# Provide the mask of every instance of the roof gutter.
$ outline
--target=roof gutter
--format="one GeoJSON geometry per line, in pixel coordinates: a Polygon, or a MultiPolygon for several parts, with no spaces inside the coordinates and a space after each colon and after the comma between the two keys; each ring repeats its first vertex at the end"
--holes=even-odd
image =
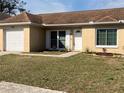
{"type": "Polygon", "coordinates": [[[30,22],[18,22],[14,23],[0,23],[0,26],[6,26],[19,25],[28,25],[32,23],[30,22]]]}
{"type": "Polygon", "coordinates": [[[46,27],[59,26],[79,26],[92,25],[97,25],[104,24],[102,25],[107,24],[124,24],[124,20],[118,20],[120,21],[112,22],[95,22],[91,21],[88,23],[75,23],[61,24],[41,24],[29,22],[23,22],[9,23],[0,23],[0,26],[12,26],[15,25],[13,26],[18,25],[29,25],[42,26],[46,27]]]}
{"type": "Polygon", "coordinates": [[[83,23],[75,23],[63,24],[43,24],[41,25],[49,27],[56,26],[76,26],[89,25],[93,25],[106,24],[117,24],[124,23],[124,22],[120,21],[115,21],[117,22],[95,22],[83,23]]]}

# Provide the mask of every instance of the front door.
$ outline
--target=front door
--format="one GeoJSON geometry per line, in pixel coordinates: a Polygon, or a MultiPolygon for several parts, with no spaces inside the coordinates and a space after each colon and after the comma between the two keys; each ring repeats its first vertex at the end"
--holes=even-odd
{"type": "Polygon", "coordinates": [[[74,50],[77,51],[81,51],[82,49],[82,32],[79,30],[75,30],[74,33],[74,50]]]}

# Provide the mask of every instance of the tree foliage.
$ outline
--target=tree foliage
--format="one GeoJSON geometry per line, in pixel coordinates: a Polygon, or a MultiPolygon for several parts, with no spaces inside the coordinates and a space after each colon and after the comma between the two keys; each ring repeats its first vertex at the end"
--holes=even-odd
{"type": "Polygon", "coordinates": [[[21,0],[0,0],[0,12],[2,13],[6,13],[12,15],[16,15],[16,13],[26,11],[26,9],[24,9],[24,5],[26,5],[26,2],[25,2],[21,0]]]}

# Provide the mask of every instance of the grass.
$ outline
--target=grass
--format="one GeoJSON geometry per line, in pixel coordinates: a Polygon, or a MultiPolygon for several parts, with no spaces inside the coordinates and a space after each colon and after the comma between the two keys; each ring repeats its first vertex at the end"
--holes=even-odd
{"type": "Polygon", "coordinates": [[[45,88],[63,91],[67,91],[69,93],[124,93],[124,58],[117,58],[105,57],[107,58],[101,57],[95,57],[87,55],[81,53],[81,54],[72,57],[66,58],[59,58],[39,57],[20,56],[14,55],[8,55],[0,57],[0,81],[4,81],[11,82],[19,83],[29,85],[45,88]]]}
{"type": "Polygon", "coordinates": [[[60,55],[68,52],[62,51],[44,51],[42,52],[32,52],[29,54],[38,54],[51,55],[60,55]]]}

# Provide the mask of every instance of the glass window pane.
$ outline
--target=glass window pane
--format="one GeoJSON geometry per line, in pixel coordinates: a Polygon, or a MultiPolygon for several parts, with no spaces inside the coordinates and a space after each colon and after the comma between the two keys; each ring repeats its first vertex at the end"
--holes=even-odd
{"type": "Polygon", "coordinates": [[[65,33],[66,35],[65,31],[59,31],[59,48],[65,48],[65,33]]]}
{"type": "Polygon", "coordinates": [[[51,39],[57,39],[57,31],[52,31],[51,34],[51,39]]]}
{"type": "Polygon", "coordinates": [[[59,40],[59,48],[65,48],[65,41],[63,40],[64,41],[60,40],[62,41],[59,40]]]}
{"type": "Polygon", "coordinates": [[[60,31],[59,34],[59,39],[64,40],[65,40],[65,31],[60,31]]]}
{"type": "Polygon", "coordinates": [[[117,33],[116,29],[108,29],[107,32],[107,45],[116,45],[117,43],[117,33]]]}
{"type": "Polygon", "coordinates": [[[97,45],[106,45],[106,30],[102,29],[98,29],[100,30],[97,30],[97,45]]]}
{"type": "Polygon", "coordinates": [[[57,31],[52,31],[51,34],[51,48],[56,49],[57,47],[57,31]]]}
{"type": "Polygon", "coordinates": [[[51,48],[56,49],[57,47],[57,40],[51,40],[51,48]]]}

